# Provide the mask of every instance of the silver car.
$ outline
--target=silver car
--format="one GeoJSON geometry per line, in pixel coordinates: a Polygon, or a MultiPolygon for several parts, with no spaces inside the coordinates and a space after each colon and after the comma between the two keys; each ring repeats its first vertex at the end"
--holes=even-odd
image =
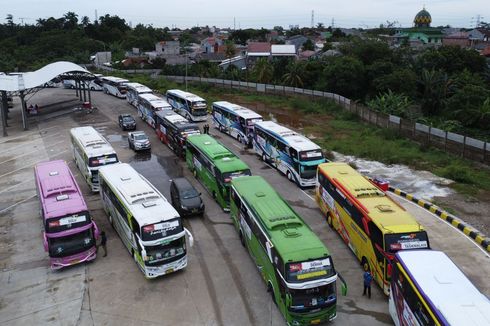
{"type": "Polygon", "coordinates": [[[128,143],[130,148],[136,151],[150,150],[151,148],[150,140],[144,131],[137,131],[133,132],[129,132],[128,135],[128,143]]]}

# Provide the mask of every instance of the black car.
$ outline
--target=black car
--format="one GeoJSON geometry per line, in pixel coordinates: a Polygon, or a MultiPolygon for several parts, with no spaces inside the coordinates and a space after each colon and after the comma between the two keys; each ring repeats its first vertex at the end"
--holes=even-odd
{"type": "Polygon", "coordinates": [[[135,130],[136,128],[136,122],[134,118],[129,114],[120,114],[118,118],[118,123],[122,130],[135,130]]]}
{"type": "Polygon", "coordinates": [[[170,188],[171,202],[174,207],[179,213],[182,216],[201,215],[201,217],[204,213],[205,206],[200,196],[201,195],[192,185],[186,178],[177,178],[172,181],[170,188]]]}

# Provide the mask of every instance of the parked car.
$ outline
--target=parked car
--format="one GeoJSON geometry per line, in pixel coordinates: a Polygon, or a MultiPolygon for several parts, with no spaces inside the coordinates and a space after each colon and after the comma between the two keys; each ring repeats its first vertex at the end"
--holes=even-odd
{"type": "Polygon", "coordinates": [[[132,115],[128,114],[121,114],[120,116],[119,114],[118,121],[119,125],[123,131],[126,130],[135,130],[136,128],[136,122],[132,115]]]}
{"type": "Polygon", "coordinates": [[[136,151],[149,150],[151,149],[151,146],[150,141],[148,137],[145,133],[144,131],[136,131],[134,132],[129,132],[128,135],[128,143],[130,148],[136,151]]]}
{"type": "Polygon", "coordinates": [[[170,190],[171,198],[171,202],[174,207],[179,213],[182,217],[186,216],[199,215],[204,215],[205,206],[201,198],[201,195],[192,185],[186,178],[175,178],[171,183],[170,190]]]}

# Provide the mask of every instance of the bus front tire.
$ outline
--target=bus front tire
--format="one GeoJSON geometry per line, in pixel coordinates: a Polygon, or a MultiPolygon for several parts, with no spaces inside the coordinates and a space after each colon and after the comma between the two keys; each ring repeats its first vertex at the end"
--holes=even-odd
{"type": "Polygon", "coordinates": [[[239,232],[239,237],[241,245],[244,247],[245,247],[245,242],[244,240],[242,231],[239,232]]]}
{"type": "Polygon", "coordinates": [[[290,171],[287,171],[286,175],[288,180],[291,182],[293,182],[293,180],[292,175],[290,171]]]}
{"type": "Polygon", "coordinates": [[[326,217],[327,221],[327,223],[329,226],[329,227],[333,229],[333,222],[332,217],[330,213],[331,212],[328,212],[326,217]]]}
{"type": "Polygon", "coordinates": [[[272,282],[268,282],[268,284],[267,291],[271,293],[271,297],[274,304],[277,305],[276,299],[275,296],[274,289],[271,283],[272,282]]]}
{"type": "Polygon", "coordinates": [[[264,162],[268,162],[266,161],[266,157],[265,153],[262,153],[262,161],[264,162]]]}
{"type": "Polygon", "coordinates": [[[369,264],[367,259],[364,255],[361,260],[360,266],[361,265],[363,269],[364,270],[370,270],[369,268],[369,264]]]}
{"type": "Polygon", "coordinates": [[[194,168],[193,173],[194,176],[197,180],[197,170],[195,169],[194,168]]]}

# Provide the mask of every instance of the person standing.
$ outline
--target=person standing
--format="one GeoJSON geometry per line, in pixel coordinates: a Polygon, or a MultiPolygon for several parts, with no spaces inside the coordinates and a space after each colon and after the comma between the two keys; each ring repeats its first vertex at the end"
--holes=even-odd
{"type": "Polygon", "coordinates": [[[103,248],[104,252],[103,258],[104,257],[108,256],[107,255],[107,249],[106,244],[107,240],[106,236],[105,231],[100,232],[101,240],[99,247],[100,245],[103,248]]]}
{"type": "Polygon", "coordinates": [[[364,283],[363,297],[366,293],[367,291],[368,297],[369,298],[371,298],[371,285],[373,278],[372,274],[371,273],[367,264],[365,264],[365,271],[363,275],[364,283]]]}

